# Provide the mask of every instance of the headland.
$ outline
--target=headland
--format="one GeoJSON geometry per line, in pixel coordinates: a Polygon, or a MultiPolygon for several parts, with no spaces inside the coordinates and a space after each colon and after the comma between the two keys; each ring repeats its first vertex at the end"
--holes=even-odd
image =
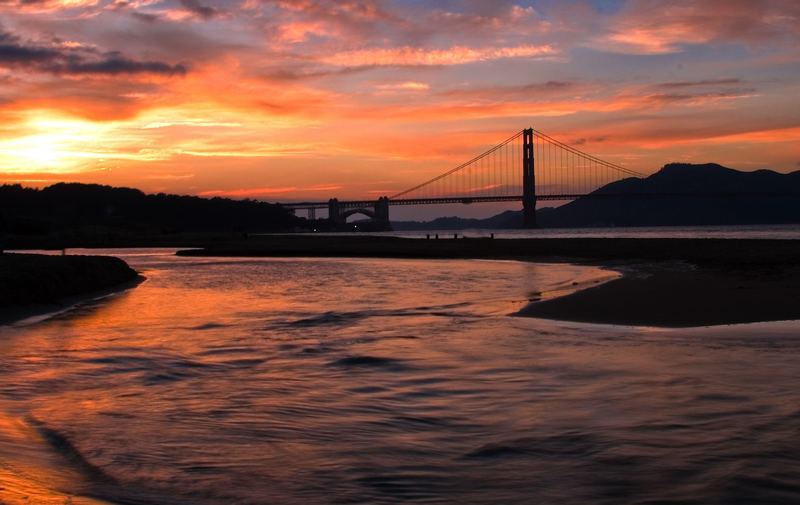
{"type": "Polygon", "coordinates": [[[140,278],[137,272],[128,266],[123,260],[114,257],[70,255],[64,256],[29,254],[5,253],[0,256],[0,323],[5,323],[39,314],[53,311],[77,301],[81,298],[97,296],[135,283],[140,278]]]}

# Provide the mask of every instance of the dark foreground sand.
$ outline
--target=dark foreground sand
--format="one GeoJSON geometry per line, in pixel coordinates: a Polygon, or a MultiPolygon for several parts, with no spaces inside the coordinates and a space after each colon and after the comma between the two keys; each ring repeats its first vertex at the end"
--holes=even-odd
{"type": "Polygon", "coordinates": [[[736,271],[700,268],[689,269],[691,265],[673,265],[652,264],[640,267],[637,272],[627,272],[622,278],[560,298],[532,304],[520,311],[518,315],[573,321],[669,327],[683,327],[800,319],[800,268],[795,267],[777,270],[760,268],[736,271]]]}
{"type": "Polygon", "coordinates": [[[100,295],[113,289],[135,283],[139,278],[138,274],[119,258],[103,256],[50,256],[46,255],[5,253],[0,255],[0,323],[10,322],[41,313],[53,311],[77,301],[78,297],[100,295]]]}
{"type": "Polygon", "coordinates": [[[622,278],[560,298],[534,303],[520,311],[519,315],[574,321],[673,327],[800,319],[800,241],[780,240],[690,239],[450,239],[429,240],[360,236],[306,236],[274,236],[216,245],[205,249],[178,252],[188,256],[297,256],[433,258],[483,258],[540,261],[562,261],[600,265],[620,270],[625,274],[622,278]]]}

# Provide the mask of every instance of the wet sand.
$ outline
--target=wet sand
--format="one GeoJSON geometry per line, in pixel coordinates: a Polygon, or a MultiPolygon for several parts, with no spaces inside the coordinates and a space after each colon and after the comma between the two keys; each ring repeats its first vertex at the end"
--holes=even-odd
{"type": "Polygon", "coordinates": [[[686,327],[800,319],[800,268],[769,269],[757,268],[724,271],[720,269],[700,268],[685,264],[652,264],[639,266],[635,269],[623,268],[624,277],[559,298],[532,304],[520,311],[517,315],[560,320],[612,324],[667,327],[686,327]]]}
{"type": "Polygon", "coordinates": [[[683,327],[800,319],[800,241],[784,240],[692,239],[407,239],[394,237],[332,236],[273,236],[219,245],[204,249],[178,252],[187,256],[297,256],[506,259],[583,263],[605,266],[624,273],[622,278],[559,298],[533,303],[516,315],[573,321],[628,325],[683,327]]]}

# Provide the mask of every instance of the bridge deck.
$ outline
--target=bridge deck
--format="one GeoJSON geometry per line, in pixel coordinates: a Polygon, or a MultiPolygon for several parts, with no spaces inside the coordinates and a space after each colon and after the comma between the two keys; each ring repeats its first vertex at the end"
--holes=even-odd
{"type": "MultiPolygon", "coordinates": [[[[682,193],[676,192],[672,193],[602,193],[576,194],[572,193],[541,195],[536,196],[537,201],[563,201],[581,198],[671,198],[677,197],[706,198],[733,197],[800,197],[800,193],[794,192],[750,192],[746,193],[738,192],[688,192],[682,193]]],[[[451,197],[400,199],[388,200],[389,206],[460,204],[466,204],[490,202],[500,202],[523,201],[523,195],[507,196],[451,197]]],[[[297,202],[281,204],[286,208],[299,210],[314,209],[328,209],[328,201],[322,202],[297,202]]],[[[372,208],[377,200],[355,200],[353,201],[338,201],[339,209],[372,208]]]]}

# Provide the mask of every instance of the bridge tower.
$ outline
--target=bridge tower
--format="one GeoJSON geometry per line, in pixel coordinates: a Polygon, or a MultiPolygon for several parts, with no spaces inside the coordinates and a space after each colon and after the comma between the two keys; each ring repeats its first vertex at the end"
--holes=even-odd
{"type": "Polygon", "coordinates": [[[377,201],[374,206],[375,214],[374,220],[382,225],[386,230],[391,230],[389,215],[389,198],[386,196],[381,196],[377,201]]]}
{"type": "Polygon", "coordinates": [[[534,159],[533,128],[523,130],[523,165],[522,169],[523,203],[523,226],[526,228],[537,228],[536,215],[536,204],[537,202],[535,188],[534,159]]]}
{"type": "Polygon", "coordinates": [[[339,202],[337,198],[331,198],[328,203],[328,219],[334,226],[338,226],[342,221],[340,207],[339,202]]]}

